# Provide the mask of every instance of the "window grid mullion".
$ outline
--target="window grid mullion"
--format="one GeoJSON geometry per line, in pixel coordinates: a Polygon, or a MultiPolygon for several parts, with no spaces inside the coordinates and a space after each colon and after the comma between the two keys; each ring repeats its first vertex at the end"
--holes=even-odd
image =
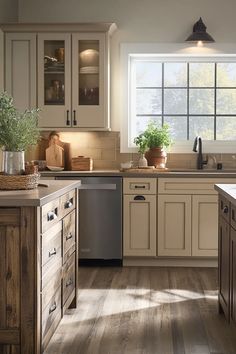
{"type": "Polygon", "coordinates": [[[189,140],[189,63],[187,63],[187,140],[189,140]]]}
{"type": "Polygon", "coordinates": [[[214,82],[215,85],[214,90],[214,140],[216,140],[216,112],[217,96],[217,89],[216,91],[217,83],[217,63],[215,63],[215,70],[214,75],[215,73],[214,82]]]}
{"type": "Polygon", "coordinates": [[[161,115],[162,119],[162,127],[164,123],[164,61],[162,64],[162,117],[161,115]]]}

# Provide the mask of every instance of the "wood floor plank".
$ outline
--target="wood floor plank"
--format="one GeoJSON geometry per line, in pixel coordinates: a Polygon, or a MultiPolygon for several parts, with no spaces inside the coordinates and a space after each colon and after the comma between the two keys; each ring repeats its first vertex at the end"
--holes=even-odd
{"type": "Polygon", "coordinates": [[[47,348],[44,354],[236,354],[236,338],[235,331],[228,325],[223,316],[218,316],[217,297],[217,270],[205,268],[151,268],[125,267],[123,268],[79,268],[79,277],[78,304],[76,309],[68,310],[47,348]]]}

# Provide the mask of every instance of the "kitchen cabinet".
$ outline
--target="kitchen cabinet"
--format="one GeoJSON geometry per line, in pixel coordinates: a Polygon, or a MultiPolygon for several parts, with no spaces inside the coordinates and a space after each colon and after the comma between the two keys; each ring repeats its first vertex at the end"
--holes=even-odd
{"type": "Polygon", "coordinates": [[[125,194],[123,196],[123,221],[124,225],[123,232],[123,256],[156,256],[156,183],[156,179],[147,178],[139,179],[125,178],[123,181],[123,189],[125,194]]]}
{"type": "Polygon", "coordinates": [[[23,108],[39,107],[40,111],[39,127],[43,130],[54,128],[73,131],[78,130],[110,130],[109,109],[109,44],[110,36],[116,28],[115,23],[99,23],[95,24],[28,24],[1,25],[6,37],[6,53],[5,57],[6,79],[5,87],[13,96],[18,107],[23,108]]]}
{"type": "Polygon", "coordinates": [[[214,188],[214,184],[227,181],[229,183],[233,180],[202,178],[160,178],[158,184],[158,256],[176,256],[211,257],[216,257],[218,249],[218,200],[214,188]]]}
{"type": "Polygon", "coordinates": [[[36,89],[36,77],[37,73],[36,60],[36,33],[6,33],[5,38],[5,89],[14,99],[14,105],[21,111],[25,111],[25,109],[30,109],[35,108],[37,104],[36,89]]]}
{"type": "Polygon", "coordinates": [[[191,196],[187,195],[158,195],[158,236],[157,234],[158,241],[158,256],[191,256],[191,196]]]}
{"type": "Polygon", "coordinates": [[[23,191],[8,192],[9,200],[2,202],[6,195],[0,196],[0,241],[3,246],[0,251],[0,281],[1,285],[0,292],[0,348],[4,353],[31,354],[42,354],[67,308],[76,306],[77,269],[78,259],[77,255],[78,247],[76,223],[77,217],[77,189],[74,189],[80,184],[54,181],[48,185],[49,194],[43,189],[37,191],[37,198],[34,191],[28,193],[22,198],[23,191]],[[2,207],[3,203],[7,203],[8,207],[2,207]]]}

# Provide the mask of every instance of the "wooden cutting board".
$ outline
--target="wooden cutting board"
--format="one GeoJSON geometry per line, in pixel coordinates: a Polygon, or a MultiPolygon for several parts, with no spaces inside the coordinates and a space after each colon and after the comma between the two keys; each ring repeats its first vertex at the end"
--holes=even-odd
{"type": "Polygon", "coordinates": [[[56,144],[53,144],[47,148],[46,151],[46,158],[47,166],[64,167],[64,149],[60,146],[56,144]]]}

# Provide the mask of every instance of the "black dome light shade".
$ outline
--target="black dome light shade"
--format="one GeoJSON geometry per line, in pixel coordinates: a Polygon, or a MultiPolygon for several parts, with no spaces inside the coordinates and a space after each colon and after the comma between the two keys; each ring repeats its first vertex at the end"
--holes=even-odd
{"type": "Polygon", "coordinates": [[[191,35],[185,40],[188,42],[196,42],[200,41],[205,42],[215,42],[215,40],[206,32],[206,28],[207,28],[203,22],[201,16],[200,19],[195,23],[193,27],[193,31],[191,35]]]}

